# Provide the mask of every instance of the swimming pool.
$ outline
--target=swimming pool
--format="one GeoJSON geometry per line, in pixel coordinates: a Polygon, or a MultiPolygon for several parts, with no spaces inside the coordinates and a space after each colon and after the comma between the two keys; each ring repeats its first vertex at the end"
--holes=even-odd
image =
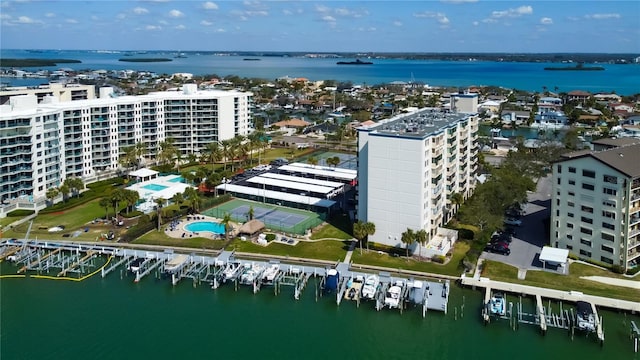
{"type": "Polygon", "coordinates": [[[153,191],[160,191],[168,188],[168,186],[161,185],[157,184],[148,184],[143,186],[142,187],[142,188],[153,191]]]}
{"type": "Polygon", "coordinates": [[[174,183],[180,182],[184,182],[184,178],[181,176],[176,177],[168,180],[166,181],[174,183]]]}
{"type": "Polygon", "coordinates": [[[210,232],[218,234],[224,234],[224,225],[219,223],[208,221],[200,221],[198,222],[190,223],[185,226],[185,230],[192,232],[210,232]]]}

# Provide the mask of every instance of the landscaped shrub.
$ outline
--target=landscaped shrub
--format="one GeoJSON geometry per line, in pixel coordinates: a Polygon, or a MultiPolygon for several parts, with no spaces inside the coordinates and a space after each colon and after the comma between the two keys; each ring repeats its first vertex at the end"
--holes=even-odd
{"type": "Polygon", "coordinates": [[[458,236],[460,239],[469,240],[473,240],[475,235],[474,231],[464,228],[458,228],[456,229],[458,232],[458,236]]]}
{"type": "Polygon", "coordinates": [[[28,216],[34,214],[34,211],[32,210],[25,210],[17,209],[7,213],[7,217],[23,217],[28,216]]]}
{"type": "Polygon", "coordinates": [[[445,256],[439,255],[435,255],[432,257],[432,261],[436,263],[443,264],[445,261],[445,256]]]}
{"type": "Polygon", "coordinates": [[[275,240],[276,236],[275,234],[271,233],[267,234],[266,233],[266,238],[267,242],[271,242],[271,241],[275,240]]]}
{"type": "Polygon", "coordinates": [[[133,218],[138,216],[143,215],[143,212],[135,210],[127,213],[121,213],[120,215],[126,218],[133,218]]]}

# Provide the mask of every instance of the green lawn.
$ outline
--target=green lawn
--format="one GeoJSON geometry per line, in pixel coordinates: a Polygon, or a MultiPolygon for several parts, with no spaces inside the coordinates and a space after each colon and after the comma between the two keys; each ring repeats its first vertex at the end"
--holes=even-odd
{"type": "Polygon", "coordinates": [[[338,228],[333,225],[327,223],[327,224],[323,225],[319,230],[313,232],[310,238],[314,240],[321,239],[339,239],[348,240],[353,238],[353,236],[342,230],[338,228]]]}
{"type": "Polygon", "coordinates": [[[361,256],[360,250],[356,249],[353,253],[352,259],[353,263],[358,264],[378,266],[396,269],[409,270],[441,274],[455,276],[459,276],[463,271],[460,264],[462,259],[470,247],[466,242],[457,242],[454,247],[452,258],[447,264],[439,264],[432,262],[419,261],[411,258],[408,259],[402,256],[398,257],[391,257],[387,252],[379,253],[376,251],[364,251],[361,256]]]}
{"type": "Polygon", "coordinates": [[[579,278],[583,276],[595,275],[613,277],[620,277],[619,275],[585,265],[575,263],[570,265],[569,271],[570,275],[564,275],[556,274],[544,271],[527,271],[525,280],[517,280],[517,270],[515,267],[498,262],[492,261],[485,261],[483,267],[482,276],[495,280],[516,283],[533,286],[549,288],[566,291],[578,291],[588,294],[599,296],[615,298],[632,301],[637,301],[640,297],[640,290],[616,286],[579,278]]]}
{"type": "Polygon", "coordinates": [[[21,219],[21,217],[6,217],[4,218],[0,218],[0,227],[3,228],[12,223],[21,219]]]}
{"type": "MultiPolygon", "coordinates": [[[[68,240],[79,240],[94,241],[99,234],[107,232],[111,227],[108,225],[95,226],[90,224],[90,231],[80,233],[79,237],[69,238],[63,238],[62,234],[72,233],[78,230],[83,230],[89,222],[96,218],[103,218],[105,215],[105,209],[99,206],[99,199],[96,199],[68,210],[39,215],[33,220],[33,224],[29,238],[36,238],[68,240]],[[48,232],[47,229],[56,226],[64,226],[64,231],[53,233],[48,232]]],[[[5,232],[4,237],[9,237],[24,238],[30,223],[26,222],[12,229],[5,232]]],[[[110,209],[110,213],[113,214],[113,209],[110,209]]]]}
{"type": "Polygon", "coordinates": [[[170,237],[163,233],[164,232],[154,230],[131,242],[134,244],[157,245],[172,247],[184,247],[204,249],[212,249],[219,250],[223,248],[224,244],[224,240],[214,240],[200,237],[190,238],[176,238],[170,237]]]}
{"type": "Polygon", "coordinates": [[[248,241],[243,241],[236,239],[226,247],[226,250],[234,250],[238,252],[243,252],[256,253],[295,257],[326,260],[335,261],[339,261],[343,260],[351,242],[336,241],[300,242],[295,246],[272,242],[267,247],[258,245],[248,241]]]}

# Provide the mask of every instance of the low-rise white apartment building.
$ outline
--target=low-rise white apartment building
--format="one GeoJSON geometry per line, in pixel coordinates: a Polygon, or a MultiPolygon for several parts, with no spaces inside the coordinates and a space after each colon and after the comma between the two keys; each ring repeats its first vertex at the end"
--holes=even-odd
{"type": "Polygon", "coordinates": [[[568,154],[553,166],[553,189],[551,209],[551,245],[566,250],[582,259],[590,260],[610,266],[619,266],[625,270],[635,267],[640,261],[640,143],[599,151],[579,151],[568,154]]]}
{"type": "Polygon", "coordinates": [[[471,195],[475,187],[475,175],[477,167],[478,146],[477,142],[478,126],[478,114],[467,114],[443,112],[436,109],[427,108],[382,121],[373,125],[358,128],[358,193],[357,216],[358,220],[375,223],[376,230],[370,241],[395,246],[401,246],[401,235],[409,228],[416,231],[425,229],[432,240],[437,237],[438,229],[448,221],[457,209],[451,202],[450,195],[460,193],[465,199],[471,195]]]}
{"type": "Polygon", "coordinates": [[[230,139],[238,135],[248,135],[249,129],[251,93],[232,91],[198,91],[195,84],[184,85],[182,91],[159,92],[141,96],[104,97],[99,99],[58,102],[51,97],[38,104],[36,95],[13,96],[7,104],[0,106],[0,205],[14,201],[33,202],[45,197],[47,189],[58,186],[68,177],[79,177],[88,182],[113,174],[120,167],[119,160],[124,148],[140,143],[144,144],[146,159],[152,160],[156,157],[160,143],[172,137],[174,144],[182,154],[200,154],[208,143],[230,139]]]}
{"type": "Polygon", "coordinates": [[[72,84],[50,83],[51,84],[35,86],[8,87],[0,89],[0,104],[4,104],[8,102],[11,97],[22,95],[36,95],[38,103],[41,103],[45,97],[54,97],[60,102],[95,99],[95,85],[72,84]]]}

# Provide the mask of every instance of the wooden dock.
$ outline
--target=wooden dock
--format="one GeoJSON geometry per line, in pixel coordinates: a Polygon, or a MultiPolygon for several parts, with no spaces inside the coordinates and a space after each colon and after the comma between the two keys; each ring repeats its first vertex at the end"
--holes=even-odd
{"type": "Polygon", "coordinates": [[[21,248],[22,247],[16,246],[15,246],[7,248],[0,256],[0,262],[1,262],[6,258],[18,252],[21,248]]]}
{"type": "Polygon", "coordinates": [[[46,254],[42,257],[36,260],[29,264],[24,266],[20,269],[19,268],[18,273],[22,273],[48,258],[49,257],[54,255],[62,251],[62,248],[58,248],[46,254]]]}
{"type": "Polygon", "coordinates": [[[538,295],[545,298],[553,299],[571,302],[581,301],[585,301],[597,306],[634,312],[640,312],[640,302],[636,302],[609,298],[585,294],[581,292],[571,291],[564,291],[505,282],[495,281],[483,277],[477,278],[467,277],[463,275],[461,278],[462,285],[475,287],[488,288],[519,294],[534,296],[538,295]]]}

